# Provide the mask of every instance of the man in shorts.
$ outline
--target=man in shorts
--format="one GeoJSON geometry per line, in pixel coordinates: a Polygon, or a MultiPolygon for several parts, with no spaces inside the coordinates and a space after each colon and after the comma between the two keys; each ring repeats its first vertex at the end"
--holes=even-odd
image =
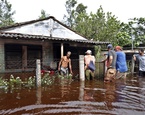
{"type": "Polygon", "coordinates": [[[58,71],[60,71],[61,75],[68,75],[70,70],[70,74],[72,74],[72,68],[70,56],[71,56],[71,52],[69,50],[66,55],[67,56],[63,56],[60,61],[58,67],[58,71]]]}

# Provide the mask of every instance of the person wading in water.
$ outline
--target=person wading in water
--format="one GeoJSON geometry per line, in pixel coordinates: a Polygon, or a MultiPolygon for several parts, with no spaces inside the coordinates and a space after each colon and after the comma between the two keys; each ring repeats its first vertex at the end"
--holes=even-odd
{"type": "Polygon", "coordinates": [[[59,71],[61,75],[69,75],[69,71],[71,75],[72,73],[72,68],[70,56],[71,56],[71,52],[69,50],[66,55],[67,56],[63,56],[60,61],[58,67],[58,71],[59,71]]]}
{"type": "Polygon", "coordinates": [[[87,80],[91,80],[94,79],[95,73],[95,60],[96,62],[95,56],[92,55],[92,51],[91,50],[87,50],[85,53],[87,54],[84,56],[85,68],[85,72],[86,78],[87,80]]]}

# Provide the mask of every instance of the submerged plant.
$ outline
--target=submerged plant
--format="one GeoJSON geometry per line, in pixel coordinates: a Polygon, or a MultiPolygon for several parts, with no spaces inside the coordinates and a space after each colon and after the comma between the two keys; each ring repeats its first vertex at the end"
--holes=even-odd
{"type": "MultiPolygon", "coordinates": [[[[14,75],[10,75],[10,79],[8,80],[9,79],[5,79],[1,77],[0,78],[0,86],[4,87],[3,86],[8,88],[9,87],[13,89],[17,88],[28,87],[28,88],[35,87],[36,85],[36,76],[31,76],[24,79],[23,80],[19,77],[15,77],[14,75]]],[[[45,86],[52,85],[54,83],[56,76],[53,76],[48,73],[44,73],[41,77],[41,85],[43,86],[47,85],[45,86]]],[[[71,83],[72,79],[72,75],[70,74],[65,76],[59,75],[57,77],[63,80],[64,79],[69,80],[71,83]]]]}
{"type": "Polygon", "coordinates": [[[59,73],[58,78],[64,79],[67,78],[68,79],[72,78],[72,74],[64,75],[60,75],[59,73]]]}
{"type": "Polygon", "coordinates": [[[51,85],[53,82],[55,77],[54,76],[50,76],[49,73],[48,73],[44,74],[44,75],[41,80],[41,84],[44,85],[51,85]]]}
{"type": "MultiPolygon", "coordinates": [[[[0,86],[3,87],[11,87],[13,89],[17,88],[20,87],[18,88],[25,87],[30,87],[28,88],[33,87],[37,86],[36,85],[36,77],[35,76],[31,76],[23,80],[19,77],[15,77],[14,75],[10,75],[10,79],[8,80],[9,79],[5,79],[1,77],[0,78],[0,86]]],[[[41,83],[43,86],[46,85],[51,85],[53,82],[55,77],[54,76],[50,76],[49,73],[47,73],[43,75],[41,79],[41,83]]]]}
{"type": "Polygon", "coordinates": [[[26,82],[27,83],[26,86],[29,87],[35,86],[35,75],[34,77],[30,76],[26,82]]]}
{"type": "Polygon", "coordinates": [[[23,82],[22,81],[20,77],[16,77],[16,78],[12,75],[11,74],[9,81],[9,85],[12,86],[10,87],[21,86],[23,82]]]}
{"type": "Polygon", "coordinates": [[[8,86],[8,84],[9,84],[7,79],[2,79],[4,78],[0,77],[0,86],[8,86]]]}

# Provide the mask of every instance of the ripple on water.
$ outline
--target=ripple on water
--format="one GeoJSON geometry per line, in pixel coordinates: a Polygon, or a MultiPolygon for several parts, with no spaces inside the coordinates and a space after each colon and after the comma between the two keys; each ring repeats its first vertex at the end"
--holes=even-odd
{"type": "Polygon", "coordinates": [[[123,115],[141,115],[145,114],[145,81],[143,78],[142,80],[133,78],[137,81],[135,82],[127,79],[126,83],[125,83],[120,80],[115,83],[106,84],[105,85],[103,81],[99,80],[89,81],[84,81],[86,82],[82,83],[79,81],[72,81],[68,83],[66,82],[69,80],[61,80],[55,85],[44,87],[40,90],[34,89],[18,89],[11,91],[7,91],[7,93],[6,93],[0,89],[0,114],[9,114],[13,115],[20,114],[26,115],[24,114],[55,114],[59,115],[59,114],[63,115],[68,114],[88,114],[86,115],[96,114],[123,115]]]}

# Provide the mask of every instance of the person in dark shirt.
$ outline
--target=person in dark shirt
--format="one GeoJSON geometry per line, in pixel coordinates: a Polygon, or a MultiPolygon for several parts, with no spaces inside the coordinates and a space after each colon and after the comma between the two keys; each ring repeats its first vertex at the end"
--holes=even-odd
{"type": "Polygon", "coordinates": [[[104,78],[104,82],[109,82],[113,81],[116,77],[116,61],[117,57],[116,53],[113,48],[112,44],[110,44],[107,46],[108,52],[107,51],[107,56],[102,62],[108,61],[107,62],[107,68],[104,78]]]}
{"type": "Polygon", "coordinates": [[[108,50],[107,57],[106,59],[101,62],[103,62],[107,61],[107,68],[112,67],[110,68],[116,69],[116,61],[117,57],[116,53],[113,49],[112,43],[111,45],[110,43],[107,47],[108,50]]]}
{"type": "Polygon", "coordinates": [[[133,55],[133,57],[135,61],[138,60],[139,64],[139,74],[137,74],[141,77],[145,77],[145,60],[144,49],[140,48],[142,49],[139,49],[139,54],[135,55],[133,55]]]}

